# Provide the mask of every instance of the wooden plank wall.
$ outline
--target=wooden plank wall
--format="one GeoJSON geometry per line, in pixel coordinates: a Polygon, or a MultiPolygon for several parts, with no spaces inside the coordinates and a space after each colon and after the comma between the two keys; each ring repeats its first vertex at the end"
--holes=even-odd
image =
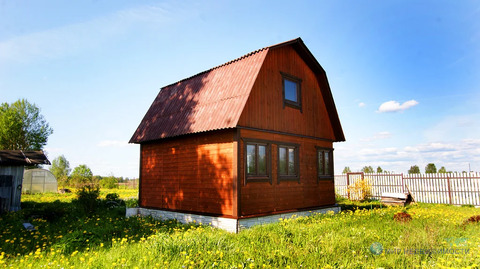
{"type": "Polygon", "coordinates": [[[333,131],[320,89],[320,87],[326,87],[326,85],[319,85],[315,75],[308,66],[291,46],[287,46],[270,50],[259,73],[238,123],[238,126],[250,127],[304,135],[334,140],[334,135],[333,131]],[[282,76],[280,71],[296,77],[302,80],[301,86],[302,110],[283,105],[283,95],[282,76]]]}
{"type": "Polygon", "coordinates": [[[156,143],[143,144],[141,155],[141,175],[140,206],[149,208],[166,209],[228,216],[232,216],[232,185],[233,171],[232,167],[233,153],[233,130],[191,135],[172,139],[166,139],[156,143]]]}
{"type": "Polygon", "coordinates": [[[239,176],[241,180],[241,186],[240,216],[247,216],[272,213],[280,211],[284,211],[317,207],[335,204],[334,179],[317,181],[317,151],[316,146],[332,148],[332,142],[323,141],[307,138],[268,133],[242,129],[240,133],[242,139],[240,141],[240,153],[239,157],[240,161],[239,176]],[[243,139],[258,139],[270,141],[271,145],[272,171],[272,185],[268,182],[250,182],[245,184],[244,144],[243,139]],[[293,143],[299,144],[300,174],[300,184],[296,181],[282,181],[278,184],[277,177],[277,161],[278,157],[277,144],[282,142],[293,143]]]}

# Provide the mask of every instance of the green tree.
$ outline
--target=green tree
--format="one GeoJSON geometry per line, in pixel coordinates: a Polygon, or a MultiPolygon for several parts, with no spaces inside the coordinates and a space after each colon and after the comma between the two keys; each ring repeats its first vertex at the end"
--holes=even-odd
{"type": "Polygon", "coordinates": [[[367,173],[374,173],[374,170],[372,166],[364,166],[361,170],[362,172],[367,173]]]}
{"type": "Polygon", "coordinates": [[[343,170],[342,172],[343,174],[350,173],[351,173],[351,171],[350,167],[346,166],[343,170]]]}
{"type": "Polygon", "coordinates": [[[383,173],[384,172],[382,168],[379,166],[378,166],[376,170],[377,173],[383,173]]]}
{"type": "Polygon", "coordinates": [[[425,173],[437,173],[437,171],[436,167],[434,163],[428,163],[425,168],[425,173]]]}
{"type": "Polygon", "coordinates": [[[418,166],[416,165],[413,166],[412,165],[408,171],[408,174],[420,174],[420,170],[418,166]]]}
{"type": "Polygon", "coordinates": [[[118,184],[117,186],[118,180],[112,174],[111,176],[105,177],[100,180],[99,183],[102,188],[112,189],[114,188],[118,188],[118,184]]]}
{"type": "Polygon", "coordinates": [[[447,173],[446,169],[443,165],[438,171],[438,173],[447,173]]]}
{"type": "Polygon", "coordinates": [[[52,134],[53,130],[46,121],[44,117],[40,113],[40,109],[34,104],[29,103],[26,99],[21,99],[11,104],[3,103],[0,106],[0,149],[9,150],[41,150],[47,144],[48,136],[52,134]]]}
{"type": "Polygon", "coordinates": [[[83,164],[74,168],[71,175],[71,180],[77,187],[92,183],[93,178],[93,174],[89,167],[87,165],[83,164]]]}
{"type": "Polygon", "coordinates": [[[68,177],[71,170],[70,165],[68,161],[63,154],[59,156],[53,160],[50,169],[49,169],[59,182],[64,188],[68,185],[68,177]]]}

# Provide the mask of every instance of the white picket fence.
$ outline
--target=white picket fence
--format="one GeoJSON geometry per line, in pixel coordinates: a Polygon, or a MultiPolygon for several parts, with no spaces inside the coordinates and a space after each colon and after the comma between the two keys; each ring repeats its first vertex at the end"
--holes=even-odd
{"type": "Polygon", "coordinates": [[[387,173],[377,174],[351,173],[335,176],[335,187],[337,194],[348,198],[347,186],[353,184],[357,181],[363,178],[368,179],[372,185],[372,195],[374,199],[379,199],[383,192],[387,192],[402,193],[406,192],[408,188],[417,202],[432,203],[438,203],[460,205],[471,205],[480,206],[480,173],[448,173],[426,174],[391,174],[387,173]]]}

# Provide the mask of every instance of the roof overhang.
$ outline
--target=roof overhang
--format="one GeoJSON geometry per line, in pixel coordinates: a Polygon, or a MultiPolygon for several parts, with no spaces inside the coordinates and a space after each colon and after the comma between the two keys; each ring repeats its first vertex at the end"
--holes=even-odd
{"type": "Polygon", "coordinates": [[[33,151],[11,150],[0,150],[0,166],[25,166],[42,164],[46,165],[50,165],[50,162],[42,151],[33,151]]]}

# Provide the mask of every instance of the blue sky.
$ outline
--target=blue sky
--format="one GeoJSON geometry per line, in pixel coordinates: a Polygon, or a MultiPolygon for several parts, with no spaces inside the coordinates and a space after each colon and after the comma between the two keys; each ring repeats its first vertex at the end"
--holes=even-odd
{"type": "Polygon", "coordinates": [[[340,173],[346,165],[355,171],[366,165],[379,166],[389,171],[406,172],[414,163],[423,169],[429,161],[453,171],[473,170],[480,171],[480,19],[480,2],[474,1],[301,1],[294,5],[289,1],[220,1],[4,1],[0,2],[0,102],[13,102],[20,98],[26,98],[41,108],[43,114],[54,130],[45,148],[51,160],[62,154],[66,156],[72,167],[86,163],[95,174],[138,177],[139,146],[127,143],[161,87],[228,61],[260,48],[295,38],[301,37],[327,73],[347,141],[335,144],[336,173],[340,173]]]}

